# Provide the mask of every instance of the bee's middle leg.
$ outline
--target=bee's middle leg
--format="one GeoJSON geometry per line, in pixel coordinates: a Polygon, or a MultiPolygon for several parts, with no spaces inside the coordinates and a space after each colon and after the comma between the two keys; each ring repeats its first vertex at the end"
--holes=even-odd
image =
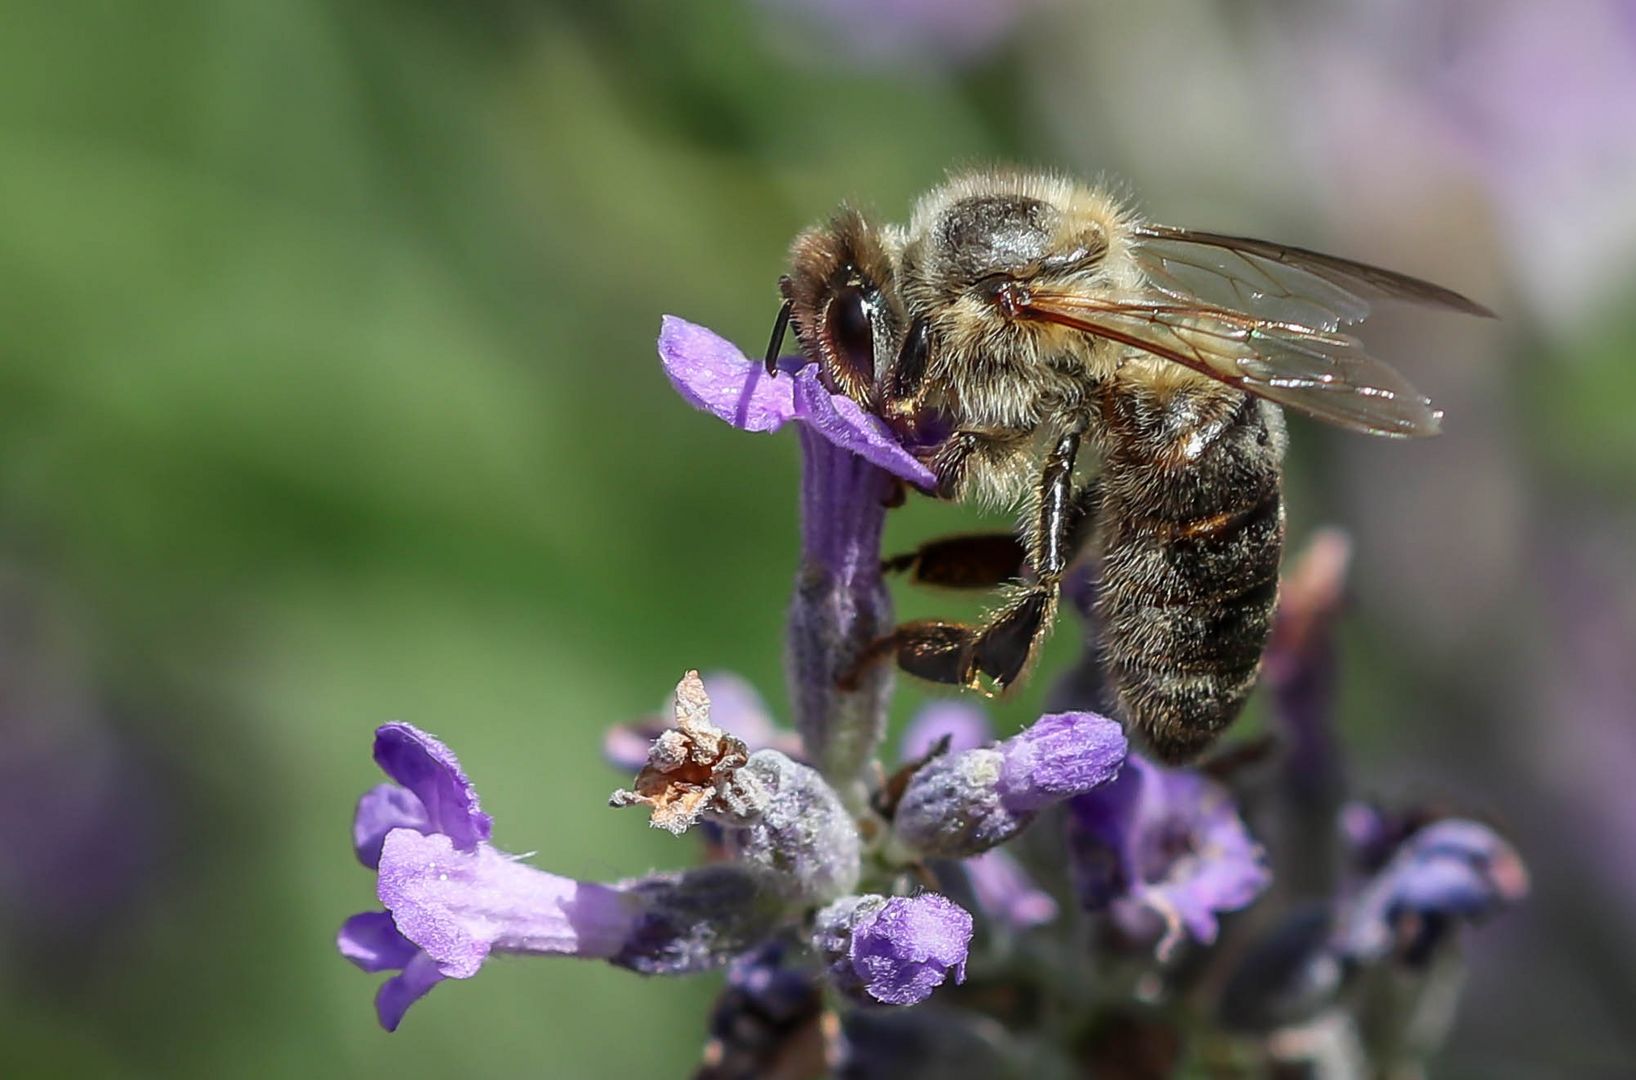
{"type": "Polygon", "coordinates": [[[1029,531],[1030,561],[1035,568],[1036,580],[1014,593],[1005,605],[987,620],[971,646],[972,675],[985,675],[1002,691],[1024,675],[1053,624],[1064,575],[1077,550],[1077,538],[1085,507],[1075,496],[1072,477],[1082,435],[1073,429],[1061,436],[1045,464],[1040,478],[1038,514],[1029,531]]]}
{"type": "MultiPolygon", "coordinates": [[[[1000,691],[1016,682],[1025,673],[1054,619],[1063,575],[1075,552],[1085,504],[1074,496],[1072,478],[1081,435],[1076,431],[1063,435],[1042,470],[1038,516],[1029,532],[1028,555],[1038,578],[1019,589],[1001,609],[981,625],[931,619],[904,623],[888,636],[872,644],[849,675],[852,679],[864,666],[891,656],[904,672],[935,682],[981,690],[984,676],[1000,691]]],[[[924,556],[925,550],[945,541],[925,546],[910,557],[906,569],[924,556]]]]}

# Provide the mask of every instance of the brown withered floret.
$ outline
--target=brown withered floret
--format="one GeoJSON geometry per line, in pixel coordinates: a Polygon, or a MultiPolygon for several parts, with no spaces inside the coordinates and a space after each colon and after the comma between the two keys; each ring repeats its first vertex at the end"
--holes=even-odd
{"type": "Polygon", "coordinates": [[[650,809],[650,824],[679,836],[697,823],[711,809],[729,814],[746,804],[741,780],[734,775],[749,759],[745,742],[715,726],[709,719],[709,699],[697,671],[689,671],[675,689],[674,725],[654,739],[646,764],[633,782],[633,790],[618,790],[610,797],[610,806],[647,805],[650,809]]]}

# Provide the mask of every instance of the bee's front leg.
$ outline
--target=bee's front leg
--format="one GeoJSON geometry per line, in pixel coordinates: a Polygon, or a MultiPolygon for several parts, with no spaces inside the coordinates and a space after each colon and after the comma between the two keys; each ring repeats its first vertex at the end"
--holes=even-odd
{"type": "Polygon", "coordinates": [[[927,541],[913,551],[883,559],[882,570],[889,573],[905,573],[914,584],[957,589],[990,589],[1020,577],[1027,558],[1026,546],[1011,532],[993,532],[955,535],[927,541]]]}

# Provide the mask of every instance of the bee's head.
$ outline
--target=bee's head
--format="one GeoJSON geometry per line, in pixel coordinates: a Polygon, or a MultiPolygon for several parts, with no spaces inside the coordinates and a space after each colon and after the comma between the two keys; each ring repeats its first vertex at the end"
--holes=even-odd
{"type": "Polygon", "coordinates": [[[802,232],[792,244],[790,272],[780,286],[791,307],[791,319],[806,358],[820,364],[824,379],[833,390],[870,405],[877,380],[893,359],[903,326],[902,310],[896,296],[892,259],[880,234],[855,210],[843,207],[830,221],[802,232]]]}

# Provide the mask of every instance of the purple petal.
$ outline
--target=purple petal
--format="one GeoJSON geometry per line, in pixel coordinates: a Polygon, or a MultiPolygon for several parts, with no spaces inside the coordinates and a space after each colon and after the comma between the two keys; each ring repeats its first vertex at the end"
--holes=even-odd
{"type": "Polygon", "coordinates": [[[869,995],[884,1004],[909,1005],[922,1001],[953,972],[956,983],[963,982],[973,923],[970,914],[940,894],[928,893],[913,897],[893,897],[870,916],[866,916],[852,929],[851,962],[869,995]]]}
{"type": "Polygon", "coordinates": [[[353,916],[344,923],[337,935],[337,946],[342,956],[366,972],[392,971],[402,970],[420,950],[399,932],[389,912],[362,912],[353,916]]]}
{"type": "Polygon", "coordinates": [[[357,804],[353,828],[355,852],[360,862],[370,870],[378,867],[381,847],[387,834],[395,828],[409,828],[422,832],[431,831],[425,808],[419,799],[408,790],[395,784],[383,783],[365,793],[357,804]]]}
{"type": "Polygon", "coordinates": [[[1129,755],[1121,771],[1107,784],[1070,801],[1069,851],[1071,876],[1081,904],[1090,911],[1102,910],[1141,881],[1137,855],[1139,809],[1152,767],[1138,755],[1129,755]]]}
{"type": "Polygon", "coordinates": [[[1190,770],[1162,768],[1131,754],[1117,780],[1073,801],[1069,844],[1074,882],[1082,904],[1092,910],[1109,909],[1128,935],[1140,939],[1162,926],[1166,931],[1162,952],[1176,944],[1182,931],[1204,944],[1213,941],[1218,931],[1217,914],[1246,907],[1271,883],[1263,851],[1250,835],[1225,789],[1190,770]]]}
{"type": "Polygon", "coordinates": [[[640,902],[613,888],[569,879],[533,868],[483,844],[471,852],[459,852],[445,834],[424,835],[405,829],[389,833],[383,848],[377,892],[402,934],[437,961],[442,975],[465,979],[475,974],[491,950],[604,958],[615,956],[626,943],[642,910],[640,902]]]}
{"type": "Polygon", "coordinates": [[[1030,812],[1064,799],[1080,796],[1110,781],[1119,771],[1129,748],[1120,724],[1091,712],[1047,714],[1023,732],[999,744],[1005,762],[999,784],[1002,801],[1015,813],[1030,812]]]}
{"type": "Polygon", "coordinates": [[[929,468],[905,450],[884,423],[847,397],[831,393],[819,380],[817,365],[813,364],[802,369],[794,378],[794,401],[795,415],[830,443],[850,451],[880,468],[922,488],[929,489],[935,486],[936,478],[929,468]]]}
{"type": "Polygon", "coordinates": [[[436,962],[423,953],[417,953],[400,974],[386,981],[377,992],[375,1003],[379,1023],[388,1032],[395,1031],[409,1008],[445,977],[439,970],[436,962]]]}
{"type": "Polygon", "coordinates": [[[980,908],[992,919],[1015,930],[1025,930],[1054,921],[1058,914],[1058,904],[1051,895],[1043,891],[1018,861],[1003,848],[995,848],[963,861],[960,865],[964,868],[970,888],[980,908]]]}
{"type": "Polygon", "coordinates": [[[391,722],[377,729],[374,750],[375,760],[386,774],[414,794],[423,806],[427,825],[431,830],[449,836],[458,850],[469,851],[492,834],[492,818],[480,811],[476,793],[463,772],[455,755],[437,739],[408,724],[391,722]]]}
{"type": "Polygon", "coordinates": [[[1476,920],[1525,897],[1529,887],[1527,870],[1516,850],[1493,830],[1479,822],[1445,818],[1414,833],[1348,907],[1341,937],[1345,950],[1363,959],[1375,959],[1390,949],[1396,923],[1403,915],[1452,916],[1476,920]]]}
{"type": "Polygon", "coordinates": [[[933,701],[922,707],[908,722],[900,743],[900,756],[905,763],[924,759],[944,736],[949,736],[948,752],[955,753],[988,745],[993,741],[993,733],[985,711],[979,706],[963,701],[950,699],[933,701]]]}
{"type": "Polygon", "coordinates": [[[679,394],[695,407],[708,412],[744,431],[773,432],[797,414],[793,401],[794,381],[786,374],[769,376],[762,365],[751,360],[730,342],[706,328],[669,314],[663,318],[658,348],[666,374],[679,394]]]}

